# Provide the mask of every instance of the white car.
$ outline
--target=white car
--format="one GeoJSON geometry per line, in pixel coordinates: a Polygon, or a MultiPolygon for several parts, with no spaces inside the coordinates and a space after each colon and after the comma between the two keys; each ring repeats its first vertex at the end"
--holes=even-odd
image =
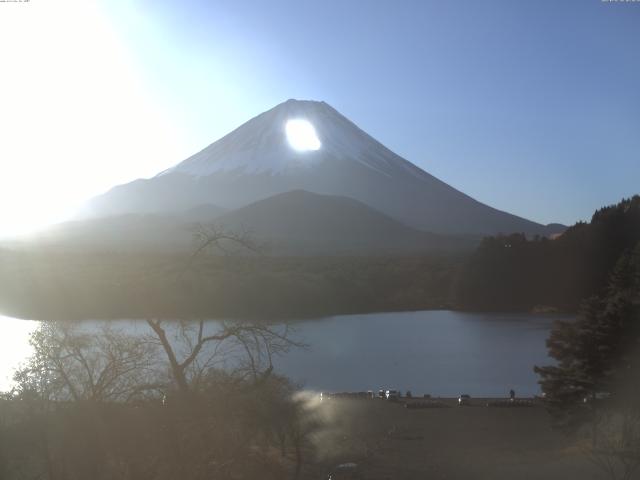
{"type": "Polygon", "coordinates": [[[400,392],[397,390],[386,390],[385,395],[386,399],[389,400],[398,400],[400,397],[400,392]]]}

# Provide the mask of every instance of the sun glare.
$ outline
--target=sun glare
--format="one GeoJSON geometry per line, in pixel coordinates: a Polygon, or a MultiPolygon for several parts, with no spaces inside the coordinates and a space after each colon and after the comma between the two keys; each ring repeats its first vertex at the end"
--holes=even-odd
{"type": "Polygon", "coordinates": [[[26,358],[32,354],[32,348],[29,342],[30,334],[35,331],[40,323],[36,321],[22,320],[6,317],[0,315],[0,391],[8,391],[13,385],[12,377],[15,371],[26,358]]]}
{"type": "Polygon", "coordinates": [[[66,0],[62,2],[0,3],[0,40],[4,47],[2,60],[3,76],[0,91],[0,167],[0,237],[31,232],[49,223],[65,220],[83,201],[117,184],[134,178],[153,174],[176,160],[177,128],[155,103],[131,53],[100,4],[94,0],[66,0]]]}
{"type": "Polygon", "coordinates": [[[291,147],[299,151],[314,151],[320,149],[321,143],[317,136],[315,129],[309,121],[302,119],[293,119],[288,121],[287,122],[285,128],[287,139],[291,147]]]}

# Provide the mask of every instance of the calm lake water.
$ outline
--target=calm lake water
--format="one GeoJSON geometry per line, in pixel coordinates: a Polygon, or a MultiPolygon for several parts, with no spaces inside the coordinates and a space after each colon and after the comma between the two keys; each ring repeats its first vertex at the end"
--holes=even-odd
{"type": "MultiPolygon", "coordinates": [[[[512,387],[518,395],[529,396],[540,393],[532,366],[550,364],[545,345],[552,323],[558,316],[523,314],[484,314],[447,311],[411,312],[338,316],[295,323],[294,337],[309,345],[306,349],[295,350],[275,362],[276,370],[310,389],[322,391],[362,391],[389,388],[412,391],[414,395],[454,396],[467,392],[473,396],[504,396],[512,387]]],[[[30,354],[29,333],[36,328],[39,322],[0,317],[0,389],[9,389],[14,369],[30,354]]],[[[116,321],[117,327],[139,331],[147,327],[143,322],[116,321]]]]}

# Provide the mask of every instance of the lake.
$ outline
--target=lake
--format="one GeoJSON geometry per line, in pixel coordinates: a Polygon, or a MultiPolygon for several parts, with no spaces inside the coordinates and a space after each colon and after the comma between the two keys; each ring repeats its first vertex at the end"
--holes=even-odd
{"type": "MultiPolygon", "coordinates": [[[[295,338],[307,344],[308,348],[295,350],[275,361],[276,370],[307,388],[322,391],[361,391],[394,388],[402,391],[411,390],[414,395],[455,396],[466,393],[476,396],[505,396],[511,388],[520,396],[532,396],[540,392],[532,366],[551,364],[545,345],[553,320],[563,317],[558,315],[467,313],[448,311],[420,311],[416,312],[386,313],[338,316],[295,322],[295,338]]],[[[0,317],[0,390],[10,388],[13,371],[30,354],[29,335],[39,322],[0,317]]],[[[139,331],[147,326],[137,321],[116,321],[119,327],[139,331]]],[[[89,322],[92,328],[101,322],[89,322]]]]}

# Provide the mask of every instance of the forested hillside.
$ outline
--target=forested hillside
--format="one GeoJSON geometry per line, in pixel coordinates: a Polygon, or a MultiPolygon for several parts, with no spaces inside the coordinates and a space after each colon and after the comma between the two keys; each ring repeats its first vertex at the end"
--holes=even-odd
{"type": "Polygon", "coordinates": [[[188,257],[176,255],[77,252],[31,251],[0,251],[0,312],[6,315],[32,319],[141,318],[153,317],[168,318],[296,318],[355,313],[445,308],[450,294],[450,285],[463,256],[451,254],[397,257],[287,257],[216,255],[198,257],[198,262],[188,269],[188,257]]]}
{"type": "Polygon", "coordinates": [[[636,196],[596,211],[589,223],[579,222],[555,239],[537,237],[530,240],[521,234],[485,238],[477,250],[464,265],[458,275],[454,289],[455,304],[462,309],[473,310],[529,310],[539,307],[550,307],[574,312],[582,300],[599,292],[605,284],[608,275],[621,255],[640,241],[640,196],[636,196]]]}

